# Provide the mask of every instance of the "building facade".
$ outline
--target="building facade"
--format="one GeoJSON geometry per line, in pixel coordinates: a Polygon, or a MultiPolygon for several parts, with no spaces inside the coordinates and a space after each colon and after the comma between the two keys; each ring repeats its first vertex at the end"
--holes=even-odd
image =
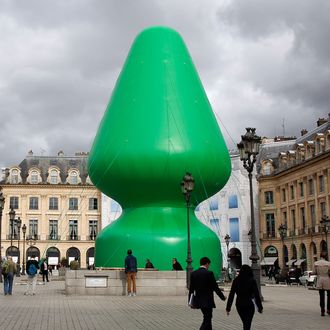
{"type": "Polygon", "coordinates": [[[2,255],[12,255],[14,260],[21,264],[35,254],[38,259],[47,258],[49,264],[57,267],[65,258],[68,263],[77,257],[81,267],[85,268],[94,264],[94,241],[101,227],[101,194],[94,186],[88,177],[87,168],[87,153],[78,153],[74,156],[68,157],[61,152],[55,157],[36,156],[30,151],[26,158],[18,165],[3,170],[3,177],[0,184],[5,200],[2,221],[2,255]],[[11,208],[15,213],[14,221],[9,220],[11,208]],[[23,232],[23,225],[26,229],[25,236],[23,232]]]}
{"type": "MultiPolygon", "coordinates": [[[[195,213],[198,219],[216,232],[220,239],[224,266],[239,269],[242,264],[250,264],[251,246],[249,233],[251,228],[250,197],[250,192],[248,174],[241,161],[237,151],[230,151],[231,162],[232,166],[232,173],[225,187],[219,192],[202,203],[196,208],[195,213]],[[225,240],[226,235],[230,235],[230,240],[227,248],[225,240]]],[[[256,183],[255,176],[253,176],[253,197],[255,210],[256,224],[258,224],[258,214],[257,210],[258,204],[256,183]]],[[[258,230],[258,225],[255,226],[258,230]]]]}
{"type": "Polygon", "coordinates": [[[261,248],[266,261],[265,265],[270,265],[277,261],[280,267],[296,267],[302,270],[312,269],[315,261],[319,258],[320,251],[328,250],[327,237],[324,226],[319,222],[329,215],[330,197],[330,124],[329,119],[319,119],[316,128],[309,132],[303,129],[301,137],[290,140],[264,143],[260,149],[258,165],[259,203],[260,234],[261,248]]]}

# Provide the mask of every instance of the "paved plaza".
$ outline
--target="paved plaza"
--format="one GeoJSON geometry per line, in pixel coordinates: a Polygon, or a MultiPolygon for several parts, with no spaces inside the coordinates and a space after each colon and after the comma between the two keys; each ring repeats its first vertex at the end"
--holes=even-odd
{"type": "MultiPolygon", "coordinates": [[[[121,296],[66,296],[64,292],[64,281],[53,280],[45,285],[37,285],[37,296],[27,296],[23,294],[26,288],[24,277],[15,280],[15,284],[12,296],[4,296],[2,285],[0,300],[0,329],[78,329],[172,329],[199,329],[202,317],[200,310],[193,310],[187,307],[187,297],[179,296],[160,297],[142,296],[131,297],[121,296]]],[[[318,302],[318,292],[314,290],[309,290],[303,287],[269,286],[262,286],[262,292],[264,299],[264,313],[255,315],[253,323],[253,329],[267,329],[271,330],[288,329],[292,330],[299,329],[316,329],[321,330],[330,329],[330,316],[321,317],[318,302]]],[[[216,297],[217,307],[214,311],[213,325],[215,329],[242,329],[241,322],[234,307],[230,316],[225,314],[225,304],[216,297]]],[[[227,297],[229,287],[225,287],[227,297]]]]}

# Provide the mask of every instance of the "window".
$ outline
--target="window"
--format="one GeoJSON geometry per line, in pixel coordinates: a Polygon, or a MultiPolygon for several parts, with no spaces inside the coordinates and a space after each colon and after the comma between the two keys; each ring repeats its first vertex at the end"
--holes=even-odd
{"type": "Polygon", "coordinates": [[[218,210],[218,200],[216,198],[212,198],[211,200],[210,198],[209,205],[210,210],[218,210]]]}
{"type": "Polygon", "coordinates": [[[238,204],[237,195],[230,195],[229,198],[229,209],[236,208],[238,208],[238,204]]]}
{"type": "Polygon", "coordinates": [[[321,202],[320,204],[320,208],[321,218],[324,216],[326,216],[326,204],[325,202],[321,202]]]}
{"type": "Polygon", "coordinates": [[[37,184],[38,182],[38,178],[39,176],[37,171],[32,171],[30,175],[31,175],[31,179],[30,180],[31,184],[37,184]]]}
{"type": "Polygon", "coordinates": [[[267,236],[270,237],[275,237],[275,222],[274,213],[267,213],[266,216],[266,226],[267,236]]]}
{"type": "Polygon", "coordinates": [[[10,197],[10,203],[9,208],[12,209],[10,208],[14,209],[18,209],[19,207],[19,197],[13,196],[15,197],[10,197]]]}
{"type": "Polygon", "coordinates": [[[36,219],[33,219],[29,220],[29,236],[32,238],[37,239],[38,233],[38,220],[36,219]]]}
{"type": "Polygon", "coordinates": [[[78,184],[78,176],[76,171],[72,171],[70,174],[70,184],[78,184]]]}
{"type": "Polygon", "coordinates": [[[284,223],[287,228],[288,228],[287,225],[287,213],[285,210],[282,215],[283,225],[284,223]]]}
{"type": "Polygon", "coordinates": [[[300,197],[304,197],[304,183],[303,182],[299,182],[300,196],[300,197]]]}
{"type": "Polygon", "coordinates": [[[78,221],[76,220],[70,220],[69,223],[69,239],[72,240],[77,240],[78,238],[78,221]]]}
{"type": "Polygon", "coordinates": [[[300,208],[301,220],[301,224],[302,228],[305,228],[306,226],[306,221],[305,212],[305,208],[303,207],[300,208]]]}
{"type": "Polygon", "coordinates": [[[58,221],[56,220],[50,220],[49,223],[49,239],[52,240],[58,240],[58,221]]]}
{"type": "Polygon", "coordinates": [[[220,231],[219,223],[219,219],[215,218],[214,219],[210,219],[210,224],[213,229],[216,233],[219,233],[220,231]]]}
{"type": "Polygon", "coordinates": [[[29,209],[32,210],[38,210],[38,197],[30,197],[29,202],[29,209]]]}
{"type": "Polygon", "coordinates": [[[89,220],[89,237],[91,240],[95,240],[96,237],[98,233],[98,224],[97,220],[89,220]]]}
{"type": "Polygon", "coordinates": [[[56,197],[50,197],[49,200],[49,210],[58,210],[58,198],[56,197]]]}
{"type": "Polygon", "coordinates": [[[309,191],[309,195],[313,195],[314,193],[314,184],[313,179],[309,179],[308,182],[309,191]]]}
{"type": "Polygon", "coordinates": [[[58,182],[58,172],[55,170],[51,170],[50,175],[50,183],[53,184],[57,184],[58,182]]]}
{"type": "Polygon", "coordinates": [[[312,227],[315,227],[316,222],[315,213],[315,205],[310,205],[310,213],[311,223],[312,227]]]}
{"type": "Polygon", "coordinates": [[[294,187],[292,184],[290,187],[290,197],[292,201],[295,197],[294,188],[294,187]]]}
{"type": "Polygon", "coordinates": [[[229,218],[229,228],[231,240],[231,242],[238,242],[240,241],[239,236],[239,219],[237,218],[229,218]]]}
{"type": "Polygon", "coordinates": [[[98,208],[98,199],[96,198],[89,198],[89,210],[97,210],[98,208]]]}
{"type": "Polygon", "coordinates": [[[320,176],[319,177],[319,192],[324,192],[324,176],[322,175],[320,176]]]}
{"type": "Polygon", "coordinates": [[[272,204],[274,203],[273,196],[273,191],[267,191],[264,193],[265,197],[265,204],[272,204]]]}
{"type": "Polygon", "coordinates": [[[291,215],[292,229],[295,230],[296,228],[296,216],[294,208],[292,211],[291,209],[291,215]]]}
{"type": "Polygon", "coordinates": [[[286,202],[286,190],[284,189],[282,189],[282,202],[286,202]]]}
{"type": "Polygon", "coordinates": [[[19,173],[17,169],[13,169],[11,172],[10,181],[11,184],[17,184],[19,180],[19,175],[18,175],[19,173]]]}
{"type": "Polygon", "coordinates": [[[70,198],[69,201],[69,210],[78,210],[78,198],[70,198]]]}

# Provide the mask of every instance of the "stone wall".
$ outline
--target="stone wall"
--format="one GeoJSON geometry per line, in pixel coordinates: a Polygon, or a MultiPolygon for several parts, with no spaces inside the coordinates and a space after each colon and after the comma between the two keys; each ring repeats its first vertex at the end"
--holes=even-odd
{"type": "MultiPolygon", "coordinates": [[[[67,295],[112,295],[119,296],[127,294],[126,285],[126,276],[123,269],[109,269],[107,270],[67,270],[65,278],[65,290],[67,295]]],[[[187,295],[186,284],[186,271],[173,271],[139,270],[137,274],[137,278],[136,282],[138,295],[150,296],[173,295],[187,295]]]]}

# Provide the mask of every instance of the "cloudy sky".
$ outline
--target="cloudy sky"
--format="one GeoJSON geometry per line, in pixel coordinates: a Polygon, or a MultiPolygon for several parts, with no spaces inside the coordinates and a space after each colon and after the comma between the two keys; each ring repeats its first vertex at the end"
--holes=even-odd
{"type": "Polygon", "coordinates": [[[35,155],[53,155],[62,149],[67,156],[79,151],[89,151],[115,82],[134,38],[144,28],[154,25],[165,25],[176,29],[183,37],[198,71],[229,148],[236,144],[247,126],[257,127],[257,134],[264,136],[287,135],[299,135],[301,128],[312,129],[318,117],[328,117],[330,101],[330,18],[330,2],[326,0],[202,0],[28,0],[0,0],[0,166],[11,166],[20,162],[31,148],[35,155]]]}

